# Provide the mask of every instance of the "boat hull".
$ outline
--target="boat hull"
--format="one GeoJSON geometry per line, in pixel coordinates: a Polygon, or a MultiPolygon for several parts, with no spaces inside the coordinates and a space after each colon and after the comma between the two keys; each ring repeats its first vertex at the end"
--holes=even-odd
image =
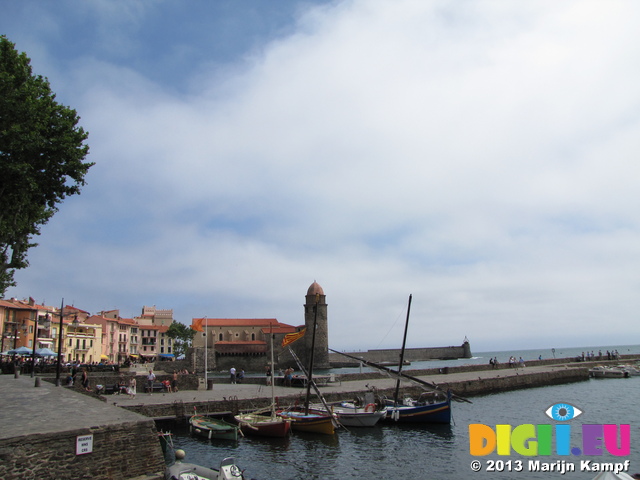
{"type": "Polygon", "coordinates": [[[189,419],[190,427],[190,432],[194,435],[211,440],[232,440],[237,441],[239,427],[217,419],[210,419],[200,416],[194,416],[189,419]]]}
{"type": "Polygon", "coordinates": [[[364,407],[360,407],[350,402],[343,402],[331,405],[331,410],[336,416],[340,424],[349,427],[372,427],[387,416],[387,408],[385,407],[379,410],[373,402],[364,407]]]}
{"type": "Polygon", "coordinates": [[[341,425],[348,427],[372,427],[387,416],[387,411],[386,411],[366,412],[353,412],[343,411],[345,412],[337,411],[335,412],[341,425]]]}
{"type": "Polygon", "coordinates": [[[238,423],[243,434],[250,435],[268,437],[285,437],[290,433],[291,427],[291,421],[280,417],[273,418],[257,414],[242,414],[234,417],[238,423]]]}
{"type": "Polygon", "coordinates": [[[291,427],[293,431],[325,434],[332,435],[335,433],[334,419],[329,415],[325,415],[313,413],[305,414],[304,412],[290,411],[284,411],[277,414],[283,418],[291,421],[291,427]]]}
{"type": "Polygon", "coordinates": [[[594,378],[627,378],[630,376],[628,371],[623,370],[609,367],[595,367],[589,370],[589,375],[594,378]]]}
{"type": "Polygon", "coordinates": [[[438,403],[426,405],[419,405],[411,406],[401,405],[388,407],[388,412],[385,421],[403,423],[422,423],[445,424],[450,424],[451,420],[451,412],[450,401],[446,401],[438,403]]]}

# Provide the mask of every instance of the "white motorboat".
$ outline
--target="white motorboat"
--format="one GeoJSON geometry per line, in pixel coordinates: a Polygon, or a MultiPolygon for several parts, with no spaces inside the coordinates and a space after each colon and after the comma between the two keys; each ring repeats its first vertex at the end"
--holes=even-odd
{"type": "Polygon", "coordinates": [[[241,470],[235,464],[234,459],[230,457],[222,460],[218,470],[189,463],[185,463],[181,461],[186,456],[183,450],[175,450],[176,462],[172,465],[167,467],[165,473],[165,480],[242,480],[245,478],[241,470]]]}
{"type": "Polygon", "coordinates": [[[339,422],[346,427],[372,427],[386,417],[388,408],[384,405],[380,410],[375,403],[369,403],[364,406],[358,406],[352,402],[342,402],[332,406],[332,411],[337,417],[339,422]]]}
{"type": "Polygon", "coordinates": [[[630,376],[629,372],[623,370],[610,367],[602,366],[597,366],[589,369],[589,376],[596,378],[627,378],[630,376]]]}
{"type": "Polygon", "coordinates": [[[628,373],[629,376],[640,376],[640,369],[634,366],[630,365],[617,365],[613,367],[611,367],[615,370],[620,370],[620,371],[628,373]]]}

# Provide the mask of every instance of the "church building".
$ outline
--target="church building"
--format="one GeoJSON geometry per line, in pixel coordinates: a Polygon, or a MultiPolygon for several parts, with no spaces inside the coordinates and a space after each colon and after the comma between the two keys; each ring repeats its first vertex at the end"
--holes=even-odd
{"type": "Polygon", "coordinates": [[[314,369],[329,368],[327,307],[325,294],[321,286],[315,280],[308,289],[305,297],[304,312],[304,324],[295,326],[282,323],[274,318],[193,318],[191,328],[197,331],[193,340],[192,365],[197,372],[204,371],[204,359],[206,354],[208,370],[226,370],[232,367],[250,372],[262,372],[270,361],[270,335],[273,335],[274,356],[277,369],[291,366],[298,370],[294,360],[289,352],[289,347],[294,351],[306,369],[311,358],[310,354],[313,344],[314,358],[314,369]],[[297,339],[283,348],[284,337],[288,340],[297,339]],[[315,323],[315,342],[314,339],[314,321],[315,323]]]}

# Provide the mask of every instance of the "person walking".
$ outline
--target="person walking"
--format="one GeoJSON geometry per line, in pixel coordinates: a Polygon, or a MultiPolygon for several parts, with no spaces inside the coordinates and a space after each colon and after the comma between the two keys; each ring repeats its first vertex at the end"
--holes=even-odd
{"type": "Polygon", "coordinates": [[[137,391],[136,384],[136,378],[134,374],[130,379],[129,381],[129,385],[127,393],[128,393],[130,399],[135,399],[137,391]]]}
{"type": "Polygon", "coordinates": [[[232,384],[236,384],[236,371],[235,367],[231,367],[230,372],[230,383],[232,384]]]}
{"type": "Polygon", "coordinates": [[[172,386],[173,393],[178,392],[178,385],[177,387],[178,381],[178,374],[176,370],[175,369],[173,373],[172,386]]]}
{"type": "Polygon", "coordinates": [[[86,368],[83,368],[82,371],[82,385],[83,387],[87,392],[90,391],[89,386],[89,382],[88,373],[86,368]]]}

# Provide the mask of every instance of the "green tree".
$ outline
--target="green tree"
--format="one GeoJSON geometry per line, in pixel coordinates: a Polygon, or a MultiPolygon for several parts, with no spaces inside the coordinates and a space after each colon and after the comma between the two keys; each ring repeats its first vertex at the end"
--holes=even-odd
{"type": "Polygon", "coordinates": [[[7,288],[15,285],[14,276],[15,270],[28,267],[27,250],[37,245],[32,239],[57,211],[57,205],[68,196],[80,193],[80,187],[85,184],[84,177],[93,163],[83,162],[90,148],[84,144],[89,135],[78,125],[79,118],[74,110],[56,102],[47,78],[33,75],[30,60],[25,53],[19,53],[5,35],[0,37],[0,296],[4,295],[7,288]]]}
{"type": "Polygon", "coordinates": [[[169,327],[167,334],[169,337],[173,339],[173,352],[176,357],[179,357],[185,354],[187,350],[192,344],[193,338],[196,332],[189,327],[182,323],[174,320],[174,321],[169,327]]]}

